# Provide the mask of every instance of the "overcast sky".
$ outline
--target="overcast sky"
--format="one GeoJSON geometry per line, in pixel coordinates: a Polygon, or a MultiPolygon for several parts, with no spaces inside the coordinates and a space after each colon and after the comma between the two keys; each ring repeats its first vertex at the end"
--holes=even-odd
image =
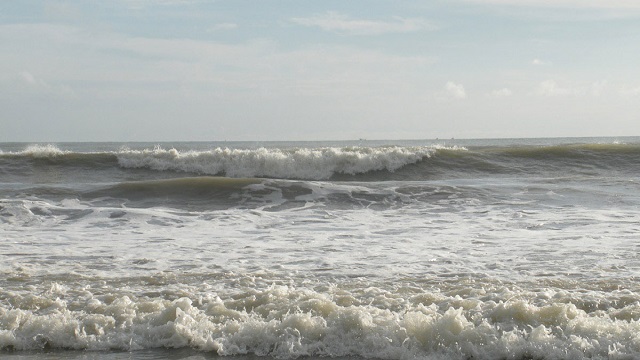
{"type": "Polygon", "coordinates": [[[434,0],[411,1],[343,0],[199,0],[89,0],[65,1],[0,1],[0,141],[148,141],[181,140],[293,140],[535,137],[640,135],[640,0],[434,0]]]}

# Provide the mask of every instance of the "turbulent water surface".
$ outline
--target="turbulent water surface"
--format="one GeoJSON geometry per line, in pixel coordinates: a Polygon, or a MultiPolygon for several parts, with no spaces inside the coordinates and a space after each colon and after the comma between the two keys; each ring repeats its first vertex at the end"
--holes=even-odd
{"type": "Polygon", "coordinates": [[[249,359],[272,357],[286,359],[321,356],[390,359],[640,359],[640,138],[316,142],[312,143],[122,143],[0,144],[0,358],[177,358],[234,355],[249,359]]]}

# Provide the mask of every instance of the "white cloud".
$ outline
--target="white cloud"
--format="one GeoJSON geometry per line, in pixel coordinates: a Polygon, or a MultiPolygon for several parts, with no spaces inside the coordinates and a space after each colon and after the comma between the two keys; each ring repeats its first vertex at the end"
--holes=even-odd
{"type": "Polygon", "coordinates": [[[65,85],[53,85],[41,78],[33,75],[30,71],[22,71],[9,80],[14,91],[24,94],[35,95],[40,95],[60,97],[68,98],[73,97],[77,94],[69,87],[65,85]]]}
{"type": "Polygon", "coordinates": [[[536,92],[538,95],[551,97],[560,96],[567,96],[578,95],[581,93],[578,89],[566,87],[559,86],[555,80],[546,80],[537,85],[536,92]]]}
{"type": "Polygon", "coordinates": [[[199,3],[206,0],[119,0],[119,2],[123,4],[130,9],[135,10],[145,9],[146,8],[156,6],[181,6],[199,3]]]}
{"type": "Polygon", "coordinates": [[[44,81],[40,80],[36,80],[34,76],[30,73],[26,71],[24,71],[20,73],[20,75],[23,81],[30,85],[41,86],[46,87],[48,86],[44,81]]]}
{"type": "Polygon", "coordinates": [[[571,8],[588,8],[621,9],[640,9],[640,1],[636,0],[465,0],[469,2],[492,4],[537,7],[571,8]]]}
{"type": "Polygon", "coordinates": [[[504,98],[512,96],[512,92],[510,89],[506,88],[502,88],[502,89],[491,91],[488,95],[488,96],[496,98],[504,98]]]}
{"type": "Polygon", "coordinates": [[[461,84],[457,84],[451,81],[450,81],[446,83],[444,91],[445,96],[449,98],[456,99],[466,99],[467,95],[464,86],[461,84]]]}
{"type": "MultiPolygon", "coordinates": [[[[380,94],[391,88],[412,93],[423,90],[423,82],[418,74],[424,72],[425,67],[433,63],[434,59],[427,56],[407,56],[345,46],[313,45],[287,52],[271,41],[260,40],[231,44],[203,40],[135,37],[109,32],[84,32],[72,26],[23,24],[0,26],[0,39],[14,39],[15,46],[6,49],[9,56],[0,59],[0,66],[19,74],[23,69],[35,69],[52,84],[72,83],[82,97],[101,96],[108,98],[130,98],[133,94],[147,98],[163,96],[177,89],[184,89],[184,93],[203,97],[212,92],[223,94],[262,94],[272,96],[293,93],[298,95],[367,94],[380,94]],[[31,45],[18,51],[18,46],[26,43],[31,45]]],[[[37,78],[25,73],[21,82],[38,82],[37,78]]]]}
{"type": "Polygon", "coordinates": [[[45,3],[43,7],[43,11],[44,15],[48,18],[60,20],[63,19],[71,20],[69,19],[78,19],[82,17],[82,12],[77,6],[67,2],[56,2],[50,1],[45,3]]]}
{"type": "Polygon", "coordinates": [[[582,96],[589,95],[595,97],[603,95],[607,86],[607,81],[598,81],[587,85],[577,86],[561,86],[554,80],[545,80],[536,87],[535,93],[542,96],[552,97],[573,96],[582,96]]]}
{"type": "Polygon", "coordinates": [[[638,87],[623,87],[623,88],[619,90],[619,92],[621,96],[627,98],[636,97],[640,96],[640,86],[638,87]]]}
{"type": "Polygon", "coordinates": [[[599,96],[605,93],[607,89],[608,83],[607,85],[607,81],[598,81],[593,83],[588,87],[587,92],[589,94],[593,96],[599,96]]]}
{"type": "Polygon", "coordinates": [[[404,33],[425,30],[436,30],[435,26],[420,18],[408,18],[394,17],[392,21],[382,21],[359,19],[353,19],[346,15],[335,12],[328,12],[324,14],[318,14],[310,17],[300,18],[292,18],[291,22],[308,27],[317,27],[322,29],[322,30],[351,35],[376,35],[388,33],[404,33]]]}
{"type": "Polygon", "coordinates": [[[213,26],[206,30],[209,32],[213,32],[227,30],[234,30],[238,28],[238,25],[235,23],[230,23],[226,22],[228,23],[220,23],[213,26]]]}
{"type": "Polygon", "coordinates": [[[531,62],[532,65],[537,66],[551,65],[551,63],[547,61],[539,60],[541,59],[535,58],[537,59],[533,59],[531,62]]]}

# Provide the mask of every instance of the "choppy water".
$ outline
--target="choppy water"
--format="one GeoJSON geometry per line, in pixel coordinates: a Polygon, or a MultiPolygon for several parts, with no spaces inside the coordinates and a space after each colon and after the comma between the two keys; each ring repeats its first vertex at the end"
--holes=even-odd
{"type": "Polygon", "coordinates": [[[560,139],[294,143],[36,144],[0,144],[0,356],[48,358],[121,355],[150,358],[222,355],[268,356],[288,359],[303,356],[359,357],[385,359],[634,359],[640,356],[640,138],[560,139]]]}

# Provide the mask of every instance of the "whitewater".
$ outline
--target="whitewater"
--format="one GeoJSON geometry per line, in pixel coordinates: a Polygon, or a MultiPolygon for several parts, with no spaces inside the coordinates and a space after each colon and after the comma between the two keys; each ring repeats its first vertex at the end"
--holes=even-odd
{"type": "Polygon", "coordinates": [[[276,358],[463,359],[640,359],[640,137],[596,138],[310,142],[42,143],[0,143],[0,357],[9,359],[122,358],[144,359],[229,357],[247,359],[276,358]]]}

